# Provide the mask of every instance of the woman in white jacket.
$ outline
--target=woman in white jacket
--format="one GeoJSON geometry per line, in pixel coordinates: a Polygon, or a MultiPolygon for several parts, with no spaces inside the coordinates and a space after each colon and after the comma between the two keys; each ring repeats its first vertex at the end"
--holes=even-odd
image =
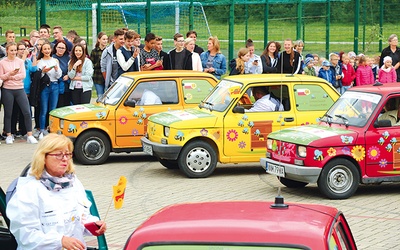
{"type": "Polygon", "coordinates": [[[195,44],[195,40],[192,38],[186,38],[185,41],[185,46],[188,51],[192,52],[192,61],[193,69],[194,71],[198,71],[202,72],[203,70],[203,69],[200,57],[198,53],[194,52],[195,44]]]}
{"type": "Polygon", "coordinates": [[[18,249],[33,249],[48,250],[75,249],[86,249],[86,245],[84,239],[84,235],[92,235],[85,227],[86,223],[92,224],[94,223],[100,228],[94,233],[103,234],[106,230],[106,223],[89,214],[91,203],[87,198],[83,185],[77,178],[72,160],[73,145],[70,139],[62,135],[51,133],[45,137],[39,143],[32,160],[31,168],[27,177],[19,177],[15,193],[11,198],[7,205],[7,214],[10,220],[10,230],[15,237],[18,244],[18,249]]]}
{"type": "Polygon", "coordinates": [[[93,84],[92,76],[94,71],[92,61],[86,57],[85,50],[81,44],[76,44],[73,48],[71,54],[71,58],[68,65],[68,75],[71,80],[69,87],[72,91],[71,95],[73,104],[75,105],[80,104],[86,104],[90,103],[93,84]]]}

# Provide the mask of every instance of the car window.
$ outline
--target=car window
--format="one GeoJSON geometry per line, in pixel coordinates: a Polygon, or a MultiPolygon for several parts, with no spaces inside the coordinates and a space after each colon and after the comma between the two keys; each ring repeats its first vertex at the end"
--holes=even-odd
{"type": "Polygon", "coordinates": [[[389,120],[391,124],[391,126],[400,126],[400,121],[397,114],[400,107],[400,97],[395,97],[387,100],[387,101],[381,110],[379,115],[378,120],[389,120]]]}
{"type": "Polygon", "coordinates": [[[185,103],[188,104],[197,104],[201,102],[211,91],[213,87],[210,83],[210,82],[204,79],[197,80],[191,79],[183,79],[182,82],[183,92],[185,99],[185,103]]]}
{"type": "Polygon", "coordinates": [[[139,105],[147,105],[170,104],[176,104],[179,102],[178,97],[177,85],[176,81],[170,80],[161,80],[157,81],[150,81],[140,82],[135,88],[129,96],[129,100],[133,100],[139,105]]]}
{"type": "Polygon", "coordinates": [[[294,85],[294,94],[296,105],[298,111],[325,111],[329,109],[332,105],[334,101],[325,90],[322,86],[310,84],[304,84],[300,85],[294,85]]]}
{"type": "Polygon", "coordinates": [[[351,249],[350,244],[345,233],[345,231],[343,227],[342,223],[339,222],[335,227],[336,234],[342,250],[344,250],[351,249]]]}
{"type": "Polygon", "coordinates": [[[278,98],[283,106],[284,107],[284,111],[290,111],[290,101],[289,96],[288,89],[287,85],[279,85],[275,86],[270,86],[269,89],[270,93],[276,98],[278,98]]]}
{"type": "Polygon", "coordinates": [[[116,105],[121,99],[123,97],[133,81],[133,79],[121,76],[114,83],[105,93],[100,101],[106,104],[111,105],[116,105]]]}

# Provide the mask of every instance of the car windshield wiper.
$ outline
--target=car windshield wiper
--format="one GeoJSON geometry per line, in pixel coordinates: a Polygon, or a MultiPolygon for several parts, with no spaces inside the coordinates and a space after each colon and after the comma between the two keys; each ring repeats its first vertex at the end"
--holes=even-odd
{"type": "Polygon", "coordinates": [[[344,121],[343,122],[347,128],[349,126],[348,121],[349,120],[345,117],[341,115],[336,115],[334,116],[340,118],[344,121]]]}
{"type": "Polygon", "coordinates": [[[330,115],[326,113],[322,116],[324,117],[328,117],[327,118],[326,122],[330,125],[331,125],[332,119],[333,117],[330,115]]]}

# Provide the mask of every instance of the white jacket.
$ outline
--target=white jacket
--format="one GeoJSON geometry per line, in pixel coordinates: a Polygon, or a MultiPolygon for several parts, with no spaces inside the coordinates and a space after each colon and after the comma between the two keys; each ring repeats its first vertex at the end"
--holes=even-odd
{"type": "Polygon", "coordinates": [[[75,176],[75,180],[71,188],[62,189],[58,192],[54,191],[49,191],[40,181],[29,175],[26,177],[19,177],[15,193],[12,197],[7,205],[6,213],[10,220],[10,229],[17,241],[18,245],[18,249],[34,249],[49,250],[62,249],[62,236],[67,236],[76,238],[85,243],[83,236],[92,234],[84,228],[84,223],[98,221],[97,217],[90,215],[89,211],[91,203],[87,198],[83,185],[75,176]]]}

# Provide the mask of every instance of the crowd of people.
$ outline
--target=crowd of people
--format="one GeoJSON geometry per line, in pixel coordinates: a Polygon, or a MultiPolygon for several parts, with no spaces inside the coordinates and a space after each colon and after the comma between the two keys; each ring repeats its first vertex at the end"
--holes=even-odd
{"type": "Polygon", "coordinates": [[[103,32],[99,33],[93,50],[89,53],[86,41],[71,29],[65,36],[61,26],[51,27],[45,24],[38,30],[32,30],[29,35],[29,39],[23,39],[16,44],[15,33],[11,30],[5,31],[6,43],[0,46],[0,80],[2,87],[2,103],[4,107],[4,127],[2,135],[7,144],[12,144],[15,136],[26,136],[27,143],[35,143],[48,134],[48,116],[50,111],[56,108],[72,105],[90,103],[93,88],[96,92],[97,98],[101,99],[104,93],[122,73],[135,71],[166,70],[179,69],[201,71],[209,73],[220,79],[229,72],[230,75],[243,74],[266,74],[270,73],[303,74],[324,78],[336,88],[339,93],[343,93],[352,86],[359,85],[372,84],[377,80],[383,83],[400,81],[400,50],[397,46],[399,38],[394,34],[389,37],[389,46],[383,50],[381,56],[371,57],[361,54],[357,55],[353,52],[330,53],[328,58],[321,57],[317,54],[303,54],[304,42],[300,40],[294,42],[290,39],[283,40],[283,50],[279,41],[269,41],[261,55],[255,54],[255,43],[249,38],[235,58],[230,61],[228,67],[226,57],[221,53],[219,39],[214,36],[209,37],[205,51],[196,44],[197,32],[192,30],[183,35],[178,33],[173,36],[174,48],[168,52],[163,51],[163,38],[152,33],[146,34],[143,45],[141,35],[134,31],[124,28],[115,30],[110,36],[103,32]],[[54,38],[50,43],[51,30],[54,38]],[[36,120],[33,127],[32,116],[36,120]],[[31,109],[32,105],[34,108],[33,115],[31,109]]]}

